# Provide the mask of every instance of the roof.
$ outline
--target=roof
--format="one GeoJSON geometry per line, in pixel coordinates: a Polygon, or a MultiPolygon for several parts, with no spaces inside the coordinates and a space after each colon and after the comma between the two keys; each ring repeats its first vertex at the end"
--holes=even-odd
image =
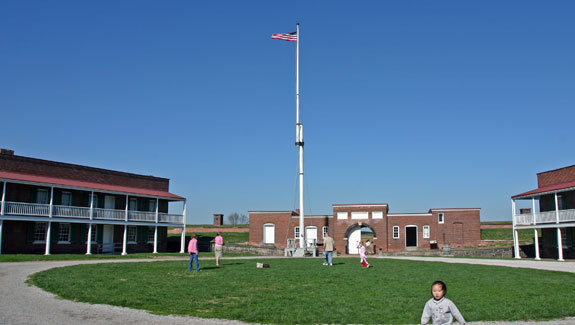
{"type": "Polygon", "coordinates": [[[540,187],[536,189],[526,192],[512,196],[512,198],[519,198],[528,196],[532,196],[538,194],[542,194],[555,191],[571,189],[575,189],[575,182],[565,182],[567,183],[563,183],[540,187]]]}
{"type": "Polygon", "coordinates": [[[50,185],[57,185],[67,187],[78,188],[88,190],[97,190],[111,192],[133,194],[157,197],[166,199],[185,200],[185,198],[171,193],[170,192],[143,188],[139,188],[116,185],[106,184],[61,178],[19,173],[8,171],[0,171],[0,179],[12,180],[24,182],[36,183],[50,185]]]}

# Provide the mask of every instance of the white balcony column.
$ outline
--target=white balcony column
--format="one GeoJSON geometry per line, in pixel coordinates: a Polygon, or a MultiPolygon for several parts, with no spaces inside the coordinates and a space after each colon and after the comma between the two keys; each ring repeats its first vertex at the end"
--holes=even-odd
{"type": "Polygon", "coordinates": [[[563,256],[562,236],[561,232],[561,228],[558,227],[557,230],[557,238],[558,256],[558,261],[564,261],[563,256]]]}
{"type": "Polygon", "coordinates": [[[4,215],[5,200],[6,188],[6,182],[3,182],[3,187],[1,203],[0,211],[0,215],[4,215]]]}
{"type": "Polygon", "coordinates": [[[159,200],[160,199],[156,198],[156,202],[155,217],[155,223],[157,224],[159,220],[159,200]]]}
{"type": "Polygon", "coordinates": [[[127,255],[127,231],[128,227],[127,225],[128,224],[124,225],[123,242],[122,251],[121,255],[127,255]]]}
{"type": "MultiPolygon", "coordinates": [[[[89,217],[91,221],[93,219],[94,199],[94,193],[92,190],[90,198],[90,208],[89,217]]],[[[91,230],[91,227],[90,228],[91,230]]]]}
{"type": "Polygon", "coordinates": [[[154,242],[153,253],[156,254],[158,253],[157,249],[158,237],[158,227],[156,224],[154,231],[154,242]]]}
{"type": "Polygon", "coordinates": [[[540,260],[539,246],[538,237],[538,229],[536,228],[534,228],[534,236],[535,254],[535,260],[540,260]]]}
{"type": "Polygon", "coordinates": [[[128,222],[128,213],[129,203],[129,199],[128,195],[126,195],[126,199],[125,212],[125,221],[128,222]]]}
{"type": "Polygon", "coordinates": [[[92,230],[92,226],[94,226],[90,223],[89,225],[88,223],[88,227],[87,244],[87,250],[86,255],[91,255],[91,244],[92,230]]]}
{"type": "Polygon", "coordinates": [[[183,226],[182,227],[181,242],[181,246],[180,253],[184,253],[185,240],[186,232],[186,212],[187,200],[184,200],[183,209],[183,217],[182,222],[183,226]]]}
{"type": "Polygon", "coordinates": [[[0,219],[0,255],[2,254],[1,251],[2,245],[2,241],[3,225],[3,221],[4,220],[0,219]]]}
{"type": "Polygon", "coordinates": [[[518,238],[517,234],[516,225],[516,204],[514,199],[512,199],[512,217],[513,233],[514,253],[516,259],[520,259],[518,238]]]}
{"type": "Polygon", "coordinates": [[[559,213],[558,201],[558,197],[557,193],[554,193],[555,206],[556,218],[556,223],[558,223],[560,222],[559,213]]]}
{"type": "Polygon", "coordinates": [[[533,224],[535,225],[537,224],[536,219],[536,212],[535,197],[533,197],[532,200],[532,210],[533,220],[533,224]]]}
{"type": "MultiPolygon", "coordinates": [[[[49,208],[49,218],[52,218],[53,212],[53,203],[54,191],[54,187],[51,187],[50,197],[49,208]]],[[[50,254],[45,254],[48,255],[50,254]]]]}
{"type": "Polygon", "coordinates": [[[51,226],[52,222],[50,221],[48,221],[48,226],[47,228],[45,242],[46,240],[45,247],[45,255],[50,255],[50,249],[51,235],[51,226]]]}

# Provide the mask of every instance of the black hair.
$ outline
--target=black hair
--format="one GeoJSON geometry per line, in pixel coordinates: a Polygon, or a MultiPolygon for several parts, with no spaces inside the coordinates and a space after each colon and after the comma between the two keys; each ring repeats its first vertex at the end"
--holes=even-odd
{"type": "Polygon", "coordinates": [[[434,281],[431,286],[432,289],[433,287],[434,286],[438,284],[441,285],[445,295],[447,293],[447,289],[446,284],[442,281],[437,280],[439,281],[434,281]]]}

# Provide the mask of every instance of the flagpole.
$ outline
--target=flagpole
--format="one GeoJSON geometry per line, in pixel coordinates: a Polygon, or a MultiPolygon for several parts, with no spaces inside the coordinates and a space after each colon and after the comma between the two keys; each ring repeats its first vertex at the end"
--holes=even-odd
{"type": "Polygon", "coordinates": [[[298,146],[299,164],[299,212],[300,244],[300,248],[305,248],[306,235],[304,225],[304,174],[303,149],[304,145],[303,136],[303,125],[300,120],[300,112],[299,89],[299,42],[300,38],[299,23],[296,23],[296,30],[297,39],[296,46],[296,145],[298,146]]]}

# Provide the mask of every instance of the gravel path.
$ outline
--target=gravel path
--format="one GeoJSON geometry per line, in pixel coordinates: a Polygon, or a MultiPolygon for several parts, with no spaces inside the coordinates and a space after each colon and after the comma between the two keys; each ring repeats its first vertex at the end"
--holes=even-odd
{"type": "MultiPolygon", "coordinates": [[[[159,260],[141,259],[117,260],[110,260],[64,261],[8,263],[0,263],[0,324],[24,324],[28,325],[39,324],[246,324],[241,322],[218,319],[209,319],[186,316],[161,316],[150,314],[145,311],[106,305],[96,305],[65,300],[59,298],[34,286],[30,286],[25,283],[30,274],[57,267],[61,267],[79,264],[92,264],[114,262],[153,262],[159,260]]],[[[428,257],[375,257],[371,258],[403,259],[441,262],[491,265],[541,269],[575,273],[575,262],[479,259],[428,257]]],[[[575,324],[575,318],[544,322],[473,322],[468,324],[486,325],[523,324],[568,325],[575,324]]],[[[265,257],[245,257],[240,259],[261,259],[265,257]]]]}

